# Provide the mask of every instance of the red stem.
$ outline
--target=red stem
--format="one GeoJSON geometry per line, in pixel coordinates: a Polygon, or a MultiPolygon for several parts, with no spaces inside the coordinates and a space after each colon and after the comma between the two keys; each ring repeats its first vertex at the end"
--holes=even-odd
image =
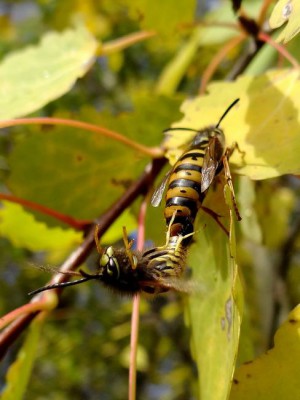
{"type": "Polygon", "coordinates": [[[40,212],[44,214],[52,217],[70,226],[75,229],[79,230],[83,230],[93,222],[90,220],[77,220],[70,216],[66,215],[42,205],[31,201],[8,194],[0,193],[0,200],[6,200],[20,205],[33,210],[40,212]]]}
{"type": "MultiPolygon", "coordinates": [[[[95,223],[99,225],[99,236],[102,236],[111,225],[121,214],[128,206],[132,204],[135,199],[140,195],[147,192],[149,187],[163,167],[166,161],[165,159],[157,159],[147,166],[140,178],[131,185],[118,201],[113,204],[95,223]]],[[[19,336],[39,313],[40,312],[33,312],[25,315],[17,319],[2,332],[0,334],[0,359],[5,355],[10,346],[19,336]]],[[[94,248],[95,247],[94,238],[95,225],[93,224],[88,231],[84,242],[74,251],[68,257],[60,269],[64,271],[70,271],[74,270],[82,264],[94,248]]],[[[63,274],[59,274],[47,284],[49,284],[67,281],[68,276],[63,274]]],[[[41,294],[32,298],[31,302],[40,300],[41,294]]],[[[60,288],[55,290],[58,295],[62,292],[60,288]]]]}
{"type": "MultiPolygon", "coordinates": [[[[136,386],[137,350],[138,346],[139,326],[139,316],[140,300],[140,296],[138,293],[133,299],[133,306],[131,324],[130,354],[129,373],[129,391],[128,400],[136,400],[136,386]]],[[[141,206],[139,216],[138,225],[137,248],[138,251],[142,251],[144,246],[145,236],[145,221],[147,206],[147,199],[145,198],[141,206]]]]}
{"type": "Polygon", "coordinates": [[[22,118],[13,120],[1,121],[0,124],[0,128],[22,125],[58,125],[67,126],[79,129],[83,129],[89,131],[105,136],[120,142],[127,146],[151,157],[152,158],[159,158],[163,156],[163,152],[161,148],[157,147],[153,148],[148,147],[138,143],[116,132],[101,126],[97,126],[86,122],[75,120],[65,119],[61,118],[45,117],[38,117],[36,118],[22,118]]]}

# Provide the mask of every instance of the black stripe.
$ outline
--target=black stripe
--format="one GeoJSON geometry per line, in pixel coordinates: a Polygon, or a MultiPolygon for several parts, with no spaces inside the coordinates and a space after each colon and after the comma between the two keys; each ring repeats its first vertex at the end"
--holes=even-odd
{"type": "Polygon", "coordinates": [[[176,206],[187,207],[190,211],[193,217],[194,217],[196,213],[198,208],[196,202],[196,201],[183,197],[178,196],[170,198],[166,202],[166,209],[167,207],[176,206]]]}
{"type": "Polygon", "coordinates": [[[158,248],[154,248],[147,250],[143,253],[143,257],[146,256],[149,258],[152,258],[159,256],[163,256],[167,254],[168,254],[168,250],[158,250],[158,248]],[[149,256],[152,252],[152,255],[149,257],[149,256]]]}
{"type": "Polygon", "coordinates": [[[168,188],[169,189],[178,188],[180,191],[180,188],[191,188],[195,190],[200,196],[201,192],[201,184],[195,181],[189,180],[183,178],[181,179],[177,179],[171,182],[171,183],[168,188]]]}
{"type": "Polygon", "coordinates": [[[184,160],[188,158],[193,158],[191,159],[197,160],[199,158],[203,159],[204,155],[204,150],[203,148],[203,153],[200,152],[200,150],[196,152],[197,151],[191,152],[187,152],[185,153],[180,157],[178,161],[180,161],[184,160]]]}
{"type": "Polygon", "coordinates": [[[190,170],[197,171],[201,173],[202,171],[202,166],[198,165],[193,165],[195,164],[186,163],[188,164],[183,164],[178,166],[174,169],[173,173],[177,173],[178,171],[187,170],[187,173],[189,169],[190,170]]]}

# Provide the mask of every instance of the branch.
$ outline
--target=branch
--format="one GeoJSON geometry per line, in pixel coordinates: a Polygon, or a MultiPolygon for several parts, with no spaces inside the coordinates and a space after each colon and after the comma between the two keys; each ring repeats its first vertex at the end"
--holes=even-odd
{"type": "MultiPolygon", "coordinates": [[[[132,184],[117,202],[116,202],[91,226],[83,243],[74,251],[70,255],[65,261],[60,269],[62,271],[70,271],[74,270],[82,264],[94,248],[94,236],[95,224],[99,224],[99,229],[98,233],[100,237],[103,235],[110,226],[133,201],[140,195],[146,193],[149,187],[153,182],[160,171],[166,162],[165,158],[161,158],[152,161],[145,169],[139,179],[132,184]]],[[[39,313],[40,312],[34,312],[21,317],[16,320],[0,334],[0,359],[3,357],[10,346],[19,336],[22,332],[39,313]]],[[[69,278],[62,274],[57,274],[48,284],[63,282],[69,278]]],[[[34,302],[44,294],[39,294],[30,301],[34,302]]],[[[57,294],[60,295],[62,289],[55,289],[57,294]]]]}

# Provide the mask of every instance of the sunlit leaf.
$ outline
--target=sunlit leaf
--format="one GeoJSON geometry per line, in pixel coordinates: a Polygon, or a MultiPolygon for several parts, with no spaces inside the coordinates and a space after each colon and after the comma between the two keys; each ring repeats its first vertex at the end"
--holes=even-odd
{"type": "Polygon", "coordinates": [[[0,235],[7,238],[17,247],[23,247],[33,251],[47,251],[56,250],[58,247],[61,251],[65,251],[82,242],[82,234],[71,229],[51,228],[47,227],[44,223],[36,221],[32,214],[28,213],[19,205],[4,201],[2,209],[0,207],[0,235]]]}
{"type": "MultiPolygon", "coordinates": [[[[242,311],[242,293],[235,261],[230,254],[228,237],[212,218],[200,212],[198,222],[199,232],[195,236],[196,241],[190,248],[188,264],[193,269],[193,280],[203,283],[205,293],[192,293],[189,298],[189,322],[192,333],[192,352],[199,371],[199,398],[209,400],[226,399],[230,389],[237,353],[242,311]]],[[[222,199],[223,192],[220,187],[219,195],[211,194],[211,201],[218,207],[222,204],[223,213],[228,214],[228,208],[222,199]]]]}
{"type": "Polygon", "coordinates": [[[91,34],[83,27],[59,33],[49,33],[43,37],[40,44],[23,49],[9,55],[4,59],[0,66],[0,120],[9,119],[25,115],[38,109],[69,91],[77,79],[83,76],[90,67],[94,59],[97,47],[97,43],[91,34]]]}
{"type": "Polygon", "coordinates": [[[31,325],[25,341],[20,349],[16,360],[10,367],[7,374],[6,381],[6,385],[4,390],[1,394],[1,400],[22,400],[24,397],[28,383],[32,370],[39,341],[41,330],[42,325],[40,320],[35,320],[31,325]]]}
{"type": "Polygon", "coordinates": [[[274,341],[275,341],[274,347],[265,354],[256,359],[241,366],[236,372],[231,394],[230,399],[233,400],[265,400],[266,398],[274,400],[293,400],[299,397],[300,352],[300,306],[297,306],[289,315],[288,319],[279,329],[275,335],[274,341]]]}
{"type": "MultiPolygon", "coordinates": [[[[300,174],[300,160],[298,155],[300,151],[300,98],[298,94],[300,89],[299,72],[289,70],[276,70],[257,77],[244,76],[233,82],[214,82],[208,86],[208,95],[184,101],[181,109],[185,116],[176,126],[199,129],[216,124],[225,110],[236,98],[240,98],[240,102],[233,108],[222,122],[221,126],[224,130],[228,147],[237,142],[242,153],[235,151],[230,160],[235,166],[234,172],[240,173],[254,179],[265,179],[291,173],[300,174]]],[[[168,150],[168,156],[173,164],[184,148],[191,141],[195,133],[177,130],[168,132],[165,146],[168,150]]]]}
{"type": "Polygon", "coordinates": [[[279,27],[286,23],[286,25],[277,38],[277,41],[285,43],[292,39],[295,35],[299,33],[300,27],[300,22],[299,18],[300,12],[300,5],[299,1],[295,0],[279,0],[275,5],[269,20],[270,27],[274,29],[279,27]]]}

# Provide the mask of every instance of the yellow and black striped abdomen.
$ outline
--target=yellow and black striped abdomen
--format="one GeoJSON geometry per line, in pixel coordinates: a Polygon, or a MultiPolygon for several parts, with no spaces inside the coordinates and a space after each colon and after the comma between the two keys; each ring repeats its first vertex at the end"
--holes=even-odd
{"type": "Polygon", "coordinates": [[[187,251],[187,247],[183,243],[183,238],[180,236],[175,236],[170,238],[169,242],[165,246],[153,248],[148,250],[143,253],[144,260],[147,260],[147,268],[151,270],[153,275],[156,275],[156,278],[178,278],[182,275],[185,264],[187,251]]]}
{"type": "Polygon", "coordinates": [[[196,216],[198,210],[205,196],[201,191],[202,169],[204,153],[206,148],[206,143],[200,147],[191,149],[183,154],[176,163],[174,167],[168,183],[168,187],[166,195],[166,204],[164,212],[165,218],[168,225],[172,216],[176,213],[175,221],[187,219],[193,222],[196,216]]]}

